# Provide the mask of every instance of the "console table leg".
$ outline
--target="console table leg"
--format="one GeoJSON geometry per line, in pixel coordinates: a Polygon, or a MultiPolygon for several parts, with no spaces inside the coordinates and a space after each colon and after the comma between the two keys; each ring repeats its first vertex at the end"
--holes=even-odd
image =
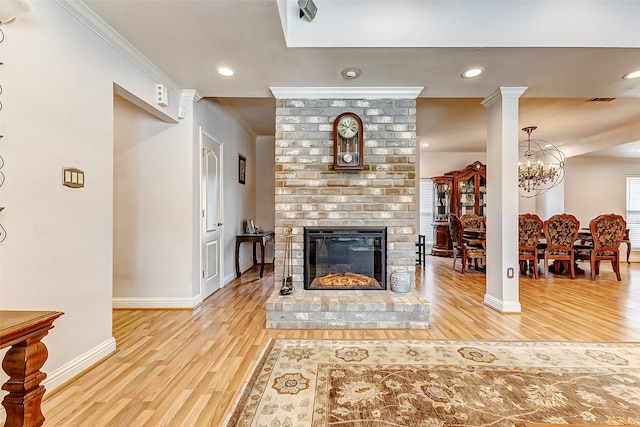
{"type": "Polygon", "coordinates": [[[239,254],[240,240],[236,240],[235,255],[235,262],[236,276],[238,279],[241,275],[239,264],[239,254]]]}
{"type": "Polygon", "coordinates": [[[2,362],[2,368],[11,378],[1,387],[10,393],[4,397],[2,404],[7,412],[5,427],[40,426],[44,423],[44,417],[41,411],[41,401],[46,389],[39,383],[46,378],[46,374],[39,370],[44,364],[48,356],[47,347],[40,341],[48,332],[44,330],[42,333],[36,334],[23,341],[12,346],[7,352],[2,362]]]}
{"type": "Polygon", "coordinates": [[[252,251],[253,257],[253,264],[254,266],[257,265],[256,248],[256,243],[258,243],[254,241],[253,244],[253,253],[252,251]]]}
{"type": "Polygon", "coordinates": [[[263,278],[264,266],[265,251],[264,242],[262,241],[260,241],[261,255],[261,263],[260,278],[263,278]]]}

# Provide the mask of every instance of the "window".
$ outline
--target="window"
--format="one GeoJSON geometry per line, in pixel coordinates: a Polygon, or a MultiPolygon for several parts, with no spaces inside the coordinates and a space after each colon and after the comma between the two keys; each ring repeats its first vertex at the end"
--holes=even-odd
{"type": "Polygon", "coordinates": [[[628,176],[626,179],[626,220],[632,248],[636,248],[640,247],[640,176],[628,176]]]}
{"type": "Polygon", "coordinates": [[[420,178],[420,225],[419,234],[425,235],[425,244],[430,247],[433,243],[433,230],[432,226],[433,220],[433,183],[431,178],[420,178]]]}

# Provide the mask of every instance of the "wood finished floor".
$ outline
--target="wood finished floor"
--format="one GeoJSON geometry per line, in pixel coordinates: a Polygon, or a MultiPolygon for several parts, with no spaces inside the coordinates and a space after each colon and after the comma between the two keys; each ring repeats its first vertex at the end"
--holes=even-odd
{"type": "Polygon", "coordinates": [[[274,289],[273,269],[269,268],[262,280],[258,276],[258,269],[254,268],[213,295],[195,310],[113,310],[113,334],[117,341],[117,352],[91,370],[44,397],[45,426],[198,426],[219,426],[268,341],[273,338],[384,339],[469,339],[492,340],[611,341],[640,342],[640,264],[622,265],[623,282],[617,282],[610,266],[602,264],[600,277],[594,282],[581,274],[575,281],[561,276],[540,279],[520,278],[521,314],[502,314],[484,305],[485,275],[472,270],[463,275],[450,269],[452,259],[427,256],[427,266],[417,272],[417,289],[431,301],[431,329],[425,330],[265,330],[265,301],[274,289]]]}

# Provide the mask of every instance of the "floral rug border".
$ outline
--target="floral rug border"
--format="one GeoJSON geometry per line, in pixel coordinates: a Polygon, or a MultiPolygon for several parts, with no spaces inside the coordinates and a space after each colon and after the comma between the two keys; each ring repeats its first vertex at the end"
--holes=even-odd
{"type": "MultiPolygon", "coordinates": [[[[617,391],[626,401],[621,404],[640,410],[640,397],[633,397],[640,389],[640,343],[532,342],[455,340],[306,340],[276,339],[269,342],[238,398],[224,425],[228,427],[268,425],[300,426],[357,425],[366,425],[355,421],[349,424],[349,417],[364,417],[375,426],[379,411],[349,415],[350,410],[356,408],[354,400],[380,399],[383,393],[363,381],[355,398],[352,389],[349,399],[345,398],[348,384],[339,385],[340,379],[333,378],[334,386],[330,384],[332,376],[341,375],[372,375],[376,371],[393,370],[394,365],[400,365],[403,369],[436,377],[444,373],[467,375],[490,371],[494,373],[520,368],[535,371],[555,370],[561,372],[604,374],[615,377],[618,372],[631,375],[624,378],[626,388],[617,391]],[[338,392],[345,406],[329,409],[327,395],[335,400],[338,392]],[[277,424],[266,423],[269,419],[277,424]]],[[[460,409],[465,405],[452,399],[448,404],[438,404],[439,409],[457,416],[468,416],[460,409]]],[[[639,424],[640,419],[627,417],[609,417],[608,424],[639,424]]],[[[423,392],[428,393],[452,393],[446,387],[434,386],[423,380],[423,392]]],[[[396,404],[395,412],[416,412],[415,408],[404,408],[408,399],[396,404]]],[[[597,418],[584,411],[580,424],[594,423],[597,418]]],[[[435,419],[428,419],[429,423],[420,420],[420,425],[447,425],[435,419]]],[[[400,418],[393,421],[401,425],[403,421],[417,423],[416,419],[400,418]]],[[[561,418],[548,417],[547,422],[563,422],[561,418]]],[[[394,383],[387,383],[386,394],[393,390],[394,383]]],[[[473,426],[456,419],[455,424],[473,426]]],[[[580,395],[588,400],[600,398],[580,395]]],[[[620,411],[626,415],[630,411],[620,411]]]]}

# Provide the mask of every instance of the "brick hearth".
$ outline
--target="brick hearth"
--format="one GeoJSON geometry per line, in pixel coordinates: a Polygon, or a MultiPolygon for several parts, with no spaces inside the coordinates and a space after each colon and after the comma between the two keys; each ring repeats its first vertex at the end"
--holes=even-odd
{"type": "Polygon", "coordinates": [[[267,303],[267,328],[286,329],[395,329],[403,328],[414,329],[425,329],[429,327],[430,306],[426,298],[414,291],[404,294],[400,294],[388,291],[353,290],[343,291],[313,290],[302,290],[288,296],[282,296],[277,293],[272,294],[267,303]]]}

